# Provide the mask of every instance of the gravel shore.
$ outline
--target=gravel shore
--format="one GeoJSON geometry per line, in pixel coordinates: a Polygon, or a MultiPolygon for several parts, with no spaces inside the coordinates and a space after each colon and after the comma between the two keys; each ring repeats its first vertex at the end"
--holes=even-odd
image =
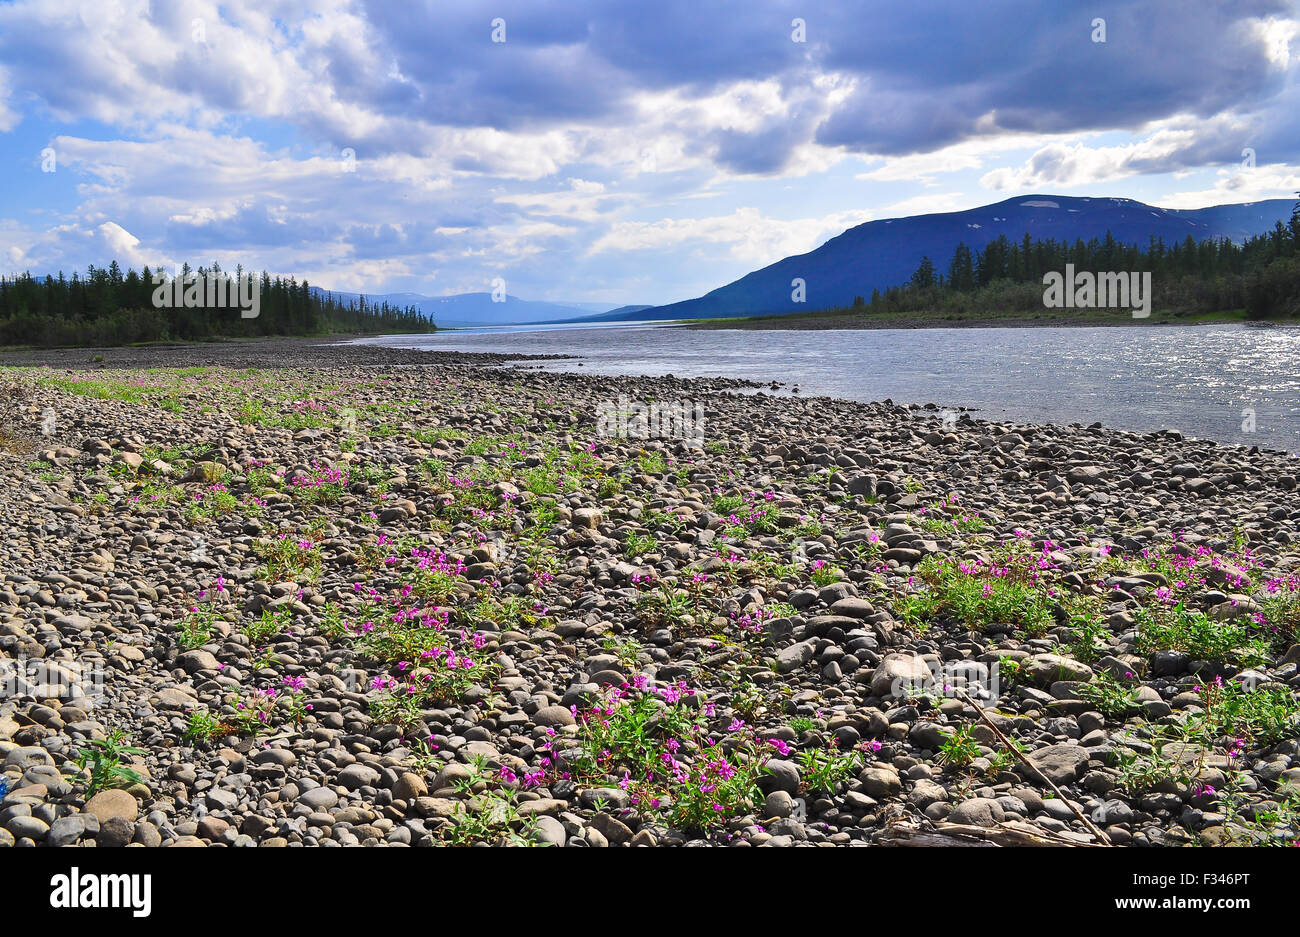
{"type": "Polygon", "coordinates": [[[1300,837],[1300,565],[1296,463],[1285,454],[1101,427],[992,423],[938,408],[775,395],[749,381],[547,374],[506,355],[439,353],[294,341],[0,354],[0,745],[0,846],[712,845],[737,847],[993,841],[1079,845],[1292,844],[1300,837]],[[670,428],[653,439],[604,433],[656,404],[702,433],[702,449],[670,428]]]}

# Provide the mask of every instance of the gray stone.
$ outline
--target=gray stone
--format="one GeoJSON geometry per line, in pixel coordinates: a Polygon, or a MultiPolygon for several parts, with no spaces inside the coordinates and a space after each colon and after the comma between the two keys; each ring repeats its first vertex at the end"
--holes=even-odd
{"type": "Polygon", "coordinates": [[[994,826],[1003,821],[1004,813],[1002,806],[995,800],[983,798],[974,798],[955,805],[947,818],[949,822],[988,827],[994,826]]]}
{"type": "Polygon", "coordinates": [[[870,797],[880,800],[896,796],[901,792],[902,783],[897,770],[890,765],[880,765],[866,768],[860,773],[859,778],[864,793],[870,797]]]}
{"type": "Polygon", "coordinates": [[[566,844],[567,836],[563,824],[554,817],[542,815],[536,819],[536,832],[537,840],[541,843],[558,847],[562,847],[566,844]]]}
{"type": "Polygon", "coordinates": [[[804,666],[812,659],[814,652],[814,643],[805,641],[790,646],[779,651],[776,657],[776,669],[778,673],[788,674],[804,666]]]}
{"type": "MultiPolygon", "coordinates": [[[[1071,784],[1079,777],[1081,771],[1087,764],[1090,756],[1087,749],[1079,745],[1059,744],[1030,753],[1029,757],[1048,779],[1059,786],[1071,784]]],[[[1018,764],[1017,768],[1033,781],[1040,781],[1036,773],[1018,764]]]]}
{"type": "Polygon", "coordinates": [[[118,848],[126,846],[134,836],[136,824],[122,816],[115,816],[102,823],[96,839],[97,846],[103,848],[118,848]]]}
{"type": "Polygon", "coordinates": [[[17,839],[29,838],[35,841],[43,841],[51,827],[42,820],[32,816],[15,816],[10,818],[6,824],[6,829],[17,839]]]}
{"type": "Polygon", "coordinates": [[[57,819],[50,827],[46,841],[48,845],[55,847],[69,846],[75,843],[85,835],[86,829],[85,814],[75,814],[70,816],[57,819]]]}
{"type": "Polygon", "coordinates": [[[119,817],[133,824],[137,818],[139,809],[136,799],[124,790],[110,789],[98,793],[85,804],[85,812],[95,815],[102,825],[112,818],[119,817]]]}
{"type": "Polygon", "coordinates": [[[1094,673],[1091,667],[1067,657],[1053,654],[1039,654],[1031,658],[1026,667],[1025,672],[1028,678],[1040,686],[1047,686],[1058,681],[1069,681],[1086,682],[1092,680],[1094,673]]]}
{"type": "Polygon", "coordinates": [[[573,725],[577,722],[569,708],[557,705],[552,705],[539,708],[532,718],[533,724],[544,727],[560,727],[573,725]]]}
{"type": "Polygon", "coordinates": [[[582,791],[579,797],[579,801],[582,806],[589,808],[595,808],[619,810],[627,808],[630,803],[630,795],[625,791],[619,788],[595,788],[582,791]]]}
{"type": "Polygon", "coordinates": [[[599,812],[589,823],[589,829],[596,829],[613,845],[621,845],[631,840],[633,833],[631,829],[611,814],[606,812],[599,812]]]}
{"type": "Polygon", "coordinates": [[[190,674],[206,670],[210,671],[217,670],[219,663],[213,654],[205,650],[197,649],[181,653],[177,659],[177,665],[190,674]]]}
{"type": "Polygon", "coordinates": [[[327,810],[338,804],[339,797],[332,789],[322,786],[303,793],[298,797],[296,802],[315,810],[327,810]]]}
{"type": "Polygon", "coordinates": [[[794,803],[790,793],[784,790],[776,790],[766,796],[764,807],[765,816],[773,818],[783,818],[791,815],[794,808],[794,803]]]}
{"type": "Polygon", "coordinates": [[[927,663],[917,655],[894,653],[884,657],[871,675],[870,684],[872,694],[877,697],[884,698],[906,695],[910,689],[919,689],[929,686],[933,681],[933,675],[927,663]]]}
{"type": "Polygon", "coordinates": [[[339,784],[350,791],[354,791],[364,787],[376,787],[379,783],[381,776],[379,771],[368,765],[360,763],[354,763],[343,768],[339,773],[337,779],[339,784]]]}
{"type": "Polygon", "coordinates": [[[799,791],[800,779],[798,767],[792,762],[780,759],[770,759],[766,764],[763,772],[757,779],[758,787],[766,794],[775,791],[783,791],[794,796],[799,791]]]}

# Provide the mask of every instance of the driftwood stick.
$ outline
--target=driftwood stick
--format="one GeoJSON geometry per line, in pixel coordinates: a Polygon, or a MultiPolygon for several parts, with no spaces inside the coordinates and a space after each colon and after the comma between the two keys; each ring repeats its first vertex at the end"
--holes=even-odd
{"type": "Polygon", "coordinates": [[[1081,842],[1047,830],[1035,828],[1026,823],[1015,821],[992,828],[950,823],[939,823],[927,828],[895,824],[884,829],[875,839],[876,845],[914,847],[929,846],[1014,847],[1043,846],[1050,847],[1094,847],[1098,844],[1081,842]]]}
{"type": "Polygon", "coordinates": [[[1049,786],[1091,833],[1107,846],[1113,845],[1107,834],[1099,828],[1077,808],[1064,794],[1057,785],[1050,780],[1035,763],[1018,749],[985,714],[982,707],[971,698],[963,689],[954,688],[955,692],[975,709],[978,716],[994,733],[1002,743],[1004,748],[1018,760],[1028,767],[1049,786]]]}

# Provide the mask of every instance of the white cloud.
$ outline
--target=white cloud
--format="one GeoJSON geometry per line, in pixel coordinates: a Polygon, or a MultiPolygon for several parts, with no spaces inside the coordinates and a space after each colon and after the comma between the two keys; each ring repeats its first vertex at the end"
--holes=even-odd
{"type": "Polygon", "coordinates": [[[1177,192],[1152,201],[1162,207],[1174,209],[1200,208],[1211,205],[1259,201],[1278,198],[1292,198],[1300,189],[1300,168],[1281,165],[1269,165],[1252,168],[1219,169],[1214,185],[1205,190],[1177,192]]]}
{"type": "Polygon", "coordinates": [[[906,216],[926,213],[956,211],[965,208],[972,207],[969,196],[959,191],[921,195],[896,202],[884,207],[880,213],[885,216],[906,216]]]}
{"type": "Polygon", "coordinates": [[[1196,133],[1190,129],[1163,128],[1140,140],[1126,144],[1092,147],[1080,142],[1050,144],[1039,149],[1018,169],[1000,168],[985,174],[980,181],[984,187],[997,191],[1039,190],[1112,181],[1142,173],[1145,165],[1157,164],[1192,146],[1196,141],[1196,133]]]}
{"type": "Polygon", "coordinates": [[[871,220],[872,213],[864,210],[848,210],[828,217],[786,220],[764,217],[758,208],[746,207],[738,209],[729,215],[692,219],[664,219],[654,222],[621,222],[614,225],[588,249],[588,255],[614,251],[663,251],[693,244],[708,243],[728,246],[731,258],[764,265],[784,257],[808,252],[849,227],[871,220]]]}

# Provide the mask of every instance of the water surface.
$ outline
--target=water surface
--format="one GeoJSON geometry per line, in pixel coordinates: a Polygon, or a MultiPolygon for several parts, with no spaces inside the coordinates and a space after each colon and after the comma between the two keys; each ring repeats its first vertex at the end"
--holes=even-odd
{"type": "Polygon", "coordinates": [[[628,375],[725,376],[798,385],[802,394],[976,408],[982,418],[1044,423],[1100,422],[1108,426],[1139,431],[1177,429],[1189,436],[1291,451],[1300,450],[1300,329],[1251,325],[915,329],[887,330],[690,330],[655,323],[602,327],[498,327],[360,340],[389,346],[481,352],[575,355],[582,361],[543,362],[547,370],[628,375]]]}

